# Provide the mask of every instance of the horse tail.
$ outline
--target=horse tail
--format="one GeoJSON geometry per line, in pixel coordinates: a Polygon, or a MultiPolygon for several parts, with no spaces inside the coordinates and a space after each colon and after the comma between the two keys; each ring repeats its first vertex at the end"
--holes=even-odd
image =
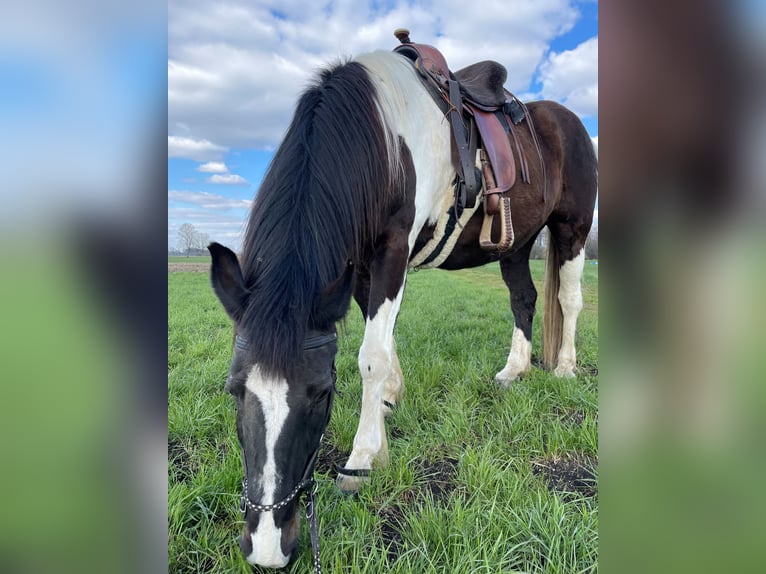
{"type": "Polygon", "coordinates": [[[544,286],[543,331],[543,361],[545,368],[550,370],[554,368],[558,352],[562,343],[563,323],[563,313],[558,298],[560,283],[560,259],[558,250],[554,244],[554,238],[549,234],[545,269],[544,286]]]}

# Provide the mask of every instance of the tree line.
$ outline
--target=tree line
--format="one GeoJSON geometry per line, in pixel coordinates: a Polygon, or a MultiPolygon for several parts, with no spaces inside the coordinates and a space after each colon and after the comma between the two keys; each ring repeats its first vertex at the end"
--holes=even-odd
{"type": "MultiPolygon", "coordinates": [[[[180,252],[188,256],[203,253],[209,242],[209,236],[205,233],[198,232],[192,223],[183,223],[178,231],[179,241],[178,245],[180,252]]],[[[598,259],[598,225],[596,221],[587,238],[585,249],[585,255],[586,259],[598,259]]],[[[536,240],[530,255],[530,259],[544,259],[549,235],[547,228],[543,228],[536,240]]]]}
{"type": "Polygon", "coordinates": [[[208,234],[200,232],[191,223],[183,223],[178,230],[179,241],[178,246],[179,250],[187,256],[198,253],[206,248],[209,242],[209,238],[208,234]]]}
{"type": "MultiPolygon", "coordinates": [[[[587,238],[584,250],[586,259],[591,260],[598,260],[598,225],[595,221],[587,238]]],[[[546,249],[549,239],[549,231],[545,226],[536,239],[530,254],[530,259],[545,259],[546,255],[546,249]]]]}

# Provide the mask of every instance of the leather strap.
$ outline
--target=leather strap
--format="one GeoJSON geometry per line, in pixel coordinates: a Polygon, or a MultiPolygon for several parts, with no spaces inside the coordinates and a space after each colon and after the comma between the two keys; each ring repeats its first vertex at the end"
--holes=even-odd
{"type": "Polygon", "coordinates": [[[456,80],[450,79],[447,82],[449,87],[450,109],[450,120],[458,153],[461,174],[464,186],[461,190],[461,204],[466,207],[466,201],[468,197],[475,198],[477,193],[477,185],[474,168],[475,158],[470,157],[468,135],[463,121],[462,106],[462,100],[458,84],[456,80]]]}
{"type": "Polygon", "coordinates": [[[371,469],[348,469],[340,467],[336,465],[335,469],[337,473],[345,476],[360,477],[369,477],[371,473],[371,469]]]}

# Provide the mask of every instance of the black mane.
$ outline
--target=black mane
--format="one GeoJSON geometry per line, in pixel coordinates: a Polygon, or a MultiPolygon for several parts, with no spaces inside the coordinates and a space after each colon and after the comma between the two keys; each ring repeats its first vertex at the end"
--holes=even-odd
{"type": "Polygon", "coordinates": [[[343,282],[347,294],[344,305],[335,312],[320,308],[320,297],[326,288],[345,274],[348,261],[358,261],[362,251],[375,237],[395,188],[395,160],[390,144],[392,137],[381,120],[374,87],[365,68],[357,62],[348,62],[320,72],[316,81],[301,97],[291,124],[268,169],[253,206],[245,235],[242,260],[243,275],[251,294],[240,327],[251,342],[256,361],[266,374],[287,376],[291,363],[300,352],[308,328],[330,328],[317,321],[334,323],[344,314],[350,297],[350,281],[343,282]]]}

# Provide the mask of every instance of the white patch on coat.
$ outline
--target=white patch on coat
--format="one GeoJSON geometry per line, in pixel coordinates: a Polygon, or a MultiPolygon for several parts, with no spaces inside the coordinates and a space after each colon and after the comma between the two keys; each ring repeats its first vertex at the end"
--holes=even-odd
{"type": "Polygon", "coordinates": [[[450,128],[448,121],[421,82],[412,64],[403,56],[387,51],[376,51],[356,58],[368,71],[377,91],[379,105],[389,129],[393,128],[396,135],[403,138],[410,151],[417,178],[416,182],[415,213],[414,222],[407,240],[411,251],[420,230],[426,222],[432,225],[439,219],[444,190],[449,189],[455,176],[455,171],[451,161],[450,128]]]}
{"type": "Polygon", "coordinates": [[[402,286],[393,301],[386,299],[378,309],[373,319],[368,319],[365,330],[364,339],[359,352],[358,363],[363,382],[363,390],[362,405],[358,429],[354,439],[352,452],[346,464],[346,468],[355,469],[370,469],[374,461],[385,464],[387,457],[387,443],[385,431],[383,397],[386,383],[393,373],[395,348],[393,340],[393,331],[401,303],[404,287],[404,276],[402,286]]]}
{"type": "Polygon", "coordinates": [[[564,263],[559,270],[560,282],[558,298],[563,314],[562,341],[554,374],[560,377],[574,377],[576,364],[575,339],[577,319],[583,305],[581,287],[581,279],[584,263],[584,252],[582,248],[577,256],[571,260],[564,263]]]}
{"type": "MultiPolygon", "coordinates": [[[[430,257],[441,243],[446,233],[446,226],[455,211],[454,186],[450,185],[444,192],[441,208],[441,213],[435,227],[433,236],[412,259],[409,264],[409,268],[417,268],[424,269],[437,268],[450,256],[465,226],[474,214],[482,204],[481,195],[478,196],[473,208],[464,208],[460,215],[449,236],[442,246],[441,250],[433,260],[424,265],[423,262],[430,257]]],[[[476,167],[481,170],[480,151],[477,149],[476,160],[476,167]]],[[[480,193],[483,193],[483,180],[482,189],[480,193]]]]}
{"type": "MultiPolygon", "coordinates": [[[[264,504],[272,504],[276,502],[275,495],[277,484],[280,478],[277,473],[275,458],[275,447],[289,413],[287,399],[288,385],[286,379],[278,378],[264,377],[256,364],[252,369],[246,381],[246,389],[258,399],[264,416],[266,457],[262,475],[263,500],[255,501],[264,504]]],[[[257,531],[251,534],[253,552],[246,558],[249,563],[266,567],[279,568],[286,566],[290,557],[283,554],[281,548],[281,529],[276,527],[272,512],[265,512],[260,515],[257,531]]]]}
{"type": "Polygon", "coordinates": [[[531,366],[531,350],[532,346],[531,341],[528,341],[522,330],[514,326],[511,347],[506,365],[495,377],[495,381],[502,386],[506,386],[518,377],[528,372],[531,366]]]}

